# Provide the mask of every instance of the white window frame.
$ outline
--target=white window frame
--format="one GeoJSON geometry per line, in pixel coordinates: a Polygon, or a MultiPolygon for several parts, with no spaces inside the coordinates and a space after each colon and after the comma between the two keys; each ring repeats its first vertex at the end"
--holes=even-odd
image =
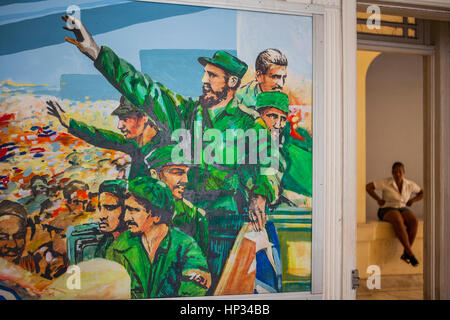
{"type": "MultiPolygon", "coordinates": [[[[449,79],[448,74],[439,70],[447,70],[450,64],[449,41],[444,38],[450,33],[444,31],[445,25],[441,25],[440,30],[439,41],[433,46],[362,40],[358,41],[358,49],[409,54],[415,54],[424,56],[425,90],[425,101],[424,124],[426,145],[424,150],[425,158],[424,171],[426,175],[425,188],[425,202],[426,212],[424,224],[424,299],[450,299],[450,271],[449,240],[450,220],[448,216],[450,205],[450,165],[450,116],[449,79]]],[[[397,14],[411,14],[416,17],[433,20],[450,21],[450,2],[446,0],[389,0],[387,8],[394,8],[397,14]],[[418,9],[415,5],[423,7],[418,9]]],[[[378,1],[383,11],[385,0],[378,1]]],[[[365,0],[360,2],[373,2],[370,0],[365,0]]]]}
{"type": "Polygon", "coordinates": [[[137,0],[142,1],[201,6],[307,16],[313,16],[314,63],[313,68],[313,174],[312,257],[312,283],[311,292],[288,293],[256,295],[210,296],[195,299],[245,299],[249,300],[306,299],[355,299],[355,292],[351,285],[351,272],[356,266],[356,0],[347,0],[343,1],[339,0],[293,0],[289,2],[274,0],[246,0],[245,2],[237,0],[137,0]]]}

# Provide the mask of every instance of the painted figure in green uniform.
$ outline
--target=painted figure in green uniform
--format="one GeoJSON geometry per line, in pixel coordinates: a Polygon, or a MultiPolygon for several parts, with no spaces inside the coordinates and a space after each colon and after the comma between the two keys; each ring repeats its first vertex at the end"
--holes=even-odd
{"type": "MultiPolygon", "coordinates": [[[[233,101],[237,90],[248,67],[244,62],[224,51],[218,51],[212,58],[201,57],[197,60],[204,67],[203,94],[197,99],[183,97],[167,89],[163,84],[156,82],[147,75],[138,71],[126,61],[120,58],[107,46],[99,47],[82,23],[73,16],[63,16],[63,20],[73,27],[67,29],[74,32],[76,39],[65,37],[67,41],[77,46],[79,50],[93,61],[95,66],[115,88],[133,104],[150,117],[163,132],[173,133],[181,129],[188,130],[192,137],[204,137],[214,129],[220,132],[227,130],[259,130],[259,124],[255,123],[255,119],[238,108],[233,101]]],[[[257,166],[239,165],[234,161],[228,164],[206,163],[202,152],[207,148],[207,142],[202,149],[199,165],[196,169],[189,172],[189,182],[186,189],[186,198],[205,210],[210,220],[208,221],[210,228],[215,230],[210,235],[215,244],[209,257],[215,261],[210,264],[215,284],[218,279],[237,235],[245,219],[249,219],[255,230],[263,230],[266,218],[265,213],[267,204],[274,201],[273,187],[265,175],[262,175],[257,166]]],[[[198,154],[193,143],[194,155],[198,154]]]]}
{"type": "Polygon", "coordinates": [[[69,133],[95,146],[107,149],[120,151],[129,154],[131,158],[131,164],[128,179],[132,179],[138,176],[146,175],[148,171],[144,161],[145,156],[156,147],[163,142],[162,136],[157,128],[150,118],[137,108],[132,105],[124,96],[122,96],[118,107],[111,113],[119,118],[118,127],[122,134],[117,133],[113,131],[97,128],[80,121],[70,118],[56,101],[47,101],[48,109],[49,114],[56,117],[63,126],[67,128],[69,133]]]}
{"type": "Polygon", "coordinates": [[[284,202],[288,204],[293,205],[289,199],[282,194],[284,190],[293,191],[306,196],[310,197],[312,193],[312,153],[300,147],[294,143],[292,137],[287,138],[284,134],[288,122],[289,106],[289,99],[287,95],[279,91],[265,92],[258,94],[256,103],[254,108],[260,116],[259,121],[264,121],[272,136],[279,140],[281,146],[280,155],[280,169],[278,174],[271,177],[276,180],[275,185],[281,186],[276,197],[277,201],[270,205],[276,206],[284,202]]]}
{"type": "MultiPolygon", "coordinates": [[[[268,92],[263,92],[258,94],[255,104],[253,108],[259,114],[258,122],[262,122],[270,133],[272,137],[281,143],[283,142],[282,135],[283,130],[286,124],[289,111],[289,99],[286,94],[278,91],[270,91],[268,92]]],[[[270,176],[271,179],[275,180],[274,185],[280,188],[273,190],[276,194],[275,198],[278,202],[282,187],[281,183],[285,168],[286,168],[286,161],[281,153],[279,158],[280,162],[279,169],[275,175],[270,176]]]]}
{"type": "Polygon", "coordinates": [[[131,297],[135,299],[184,296],[200,296],[205,295],[211,283],[211,279],[206,259],[197,243],[194,239],[178,229],[171,227],[171,222],[174,210],[174,201],[171,191],[164,182],[150,177],[140,177],[129,182],[125,203],[125,221],[129,230],[122,234],[108,249],[106,253],[106,258],[122,264],[126,269],[131,279],[131,297]]]}
{"type": "Polygon", "coordinates": [[[208,224],[205,211],[199,208],[183,197],[188,180],[188,173],[192,165],[185,159],[177,159],[174,161],[172,155],[175,145],[168,145],[154,151],[149,157],[145,159],[151,172],[151,176],[162,181],[167,184],[172,193],[175,203],[174,215],[172,221],[173,226],[181,230],[195,239],[201,248],[205,256],[208,256],[209,241],[208,224]]]}
{"type": "MultiPolygon", "coordinates": [[[[258,94],[263,92],[278,91],[283,91],[285,87],[287,79],[287,71],[288,61],[286,56],[278,49],[266,49],[259,54],[255,62],[255,66],[256,74],[255,79],[237,90],[235,102],[239,108],[257,119],[261,116],[255,109],[258,94]]],[[[295,130],[304,140],[295,139],[291,134],[292,126],[288,123],[282,132],[285,158],[298,159],[290,164],[286,170],[286,175],[285,180],[293,187],[295,192],[310,197],[312,193],[312,186],[311,181],[306,180],[311,176],[304,171],[312,167],[312,150],[312,138],[309,132],[305,129],[300,127],[295,130]],[[301,179],[301,186],[294,186],[297,178],[301,179]],[[299,177],[297,172],[303,172],[307,175],[299,177]],[[300,163],[304,163],[308,163],[307,167],[302,165],[296,166],[300,163]]]]}
{"type": "Polygon", "coordinates": [[[89,223],[68,228],[67,233],[67,250],[70,264],[75,264],[95,258],[105,258],[107,249],[127,228],[124,222],[124,199],[126,191],[126,182],[123,180],[107,180],[102,182],[99,188],[98,203],[97,211],[95,217],[97,221],[94,223],[89,223]]]}

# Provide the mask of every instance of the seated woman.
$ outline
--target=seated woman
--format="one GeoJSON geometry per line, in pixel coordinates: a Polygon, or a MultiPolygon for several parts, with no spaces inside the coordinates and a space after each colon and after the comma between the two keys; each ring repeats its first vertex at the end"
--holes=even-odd
{"type": "Polygon", "coordinates": [[[393,163],[392,172],[393,178],[388,178],[380,180],[367,184],[366,189],[370,196],[375,199],[380,206],[378,213],[379,220],[389,222],[393,225],[395,233],[404,247],[404,252],[401,259],[415,267],[419,263],[414,255],[411,248],[417,233],[418,225],[418,220],[409,208],[413,203],[423,199],[423,190],[415,183],[404,178],[405,172],[404,165],[400,162],[393,163]],[[382,199],[380,199],[375,190],[382,190],[382,199]],[[416,193],[416,196],[410,199],[412,193],[416,193]]]}

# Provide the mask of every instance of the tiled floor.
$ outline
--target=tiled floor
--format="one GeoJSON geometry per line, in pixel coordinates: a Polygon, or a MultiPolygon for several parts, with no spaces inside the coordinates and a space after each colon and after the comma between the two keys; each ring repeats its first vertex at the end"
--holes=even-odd
{"type": "Polygon", "coordinates": [[[387,291],[375,290],[368,294],[361,294],[357,293],[357,299],[360,300],[423,300],[423,290],[397,290],[387,291]]]}
{"type": "Polygon", "coordinates": [[[365,284],[365,280],[360,280],[360,288],[357,292],[357,299],[360,300],[423,300],[423,275],[419,274],[418,275],[382,276],[381,281],[381,290],[368,290],[365,284]]]}

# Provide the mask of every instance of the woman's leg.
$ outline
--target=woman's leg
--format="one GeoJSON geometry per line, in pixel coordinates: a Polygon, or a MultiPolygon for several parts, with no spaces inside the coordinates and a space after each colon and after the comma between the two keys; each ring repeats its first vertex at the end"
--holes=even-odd
{"type": "Polygon", "coordinates": [[[383,220],[389,222],[393,225],[395,233],[402,244],[404,248],[404,252],[408,255],[413,255],[411,248],[411,246],[406,228],[404,219],[401,214],[400,211],[396,210],[390,210],[384,215],[383,220]]]}
{"type": "Polygon", "coordinates": [[[412,247],[414,240],[415,240],[418,228],[418,220],[412,211],[408,210],[403,210],[401,213],[407,228],[408,238],[409,236],[409,242],[411,246],[412,247]]]}

